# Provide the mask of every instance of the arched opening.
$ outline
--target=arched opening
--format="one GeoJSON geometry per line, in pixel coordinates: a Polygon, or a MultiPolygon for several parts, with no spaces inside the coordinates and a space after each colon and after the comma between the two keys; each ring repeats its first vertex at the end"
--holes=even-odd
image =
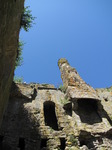
{"type": "Polygon", "coordinates": [[[45,121],[45,125],[50,126],[52,129],[57,130],[58,130],[58,126],[57,121],[55,110],[55,103],[50,101],[48,101],[44,103],[44,113],[45,121]]]}
{"type": "Polygon", "coordinates": [[[93,99],[78,99],[77,101],[78,105],[77,112],[80,117],[81,121],[84,123],[92,124],[97,123],[103,122],[102,121],[102,120],[98,113],[98,108],[97,101],[93,99]]]}

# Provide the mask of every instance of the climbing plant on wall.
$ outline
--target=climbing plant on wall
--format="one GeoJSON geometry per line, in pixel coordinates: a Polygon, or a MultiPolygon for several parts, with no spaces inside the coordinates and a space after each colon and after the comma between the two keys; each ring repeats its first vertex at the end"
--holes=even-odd
{"type": "MultiPolygon", "coordinates": [[[[35,17],[32,16],[31,11],[30,9],[29,11],[29,6],[25,7],[21,16],[20,28],[22,29],[23,28],[27,33],[32,26],[33,23],[34,25],[34,22],[33,22],[35,18],[35,17]]],[[[22,52],[24,43],[22,43],[24,42],[19,40],[17,52],[16,60],[15,65],[15,69],[19,66],[21,66],[23,61],[22,52]]]]}
{"type": "Polygon", "coordinates": [[[19,66],[21,66],[23,61],[22,52],[24,43],[21,41],[19,41],[18,46],[16,60],[15,65],[15,69],[19,66]]]}
{"type": "Polygon", "coordinates": [[[28,6],[26,7],[25,7],[21,18],[21,22],[20,25],[21,23],[21,28],[22,28],[26,31],[28,31],[32,26],[33,22],[35,18],[35,17],[32,16],[31,11],[30,9],[29,11],[29,6],[28,6]]]}

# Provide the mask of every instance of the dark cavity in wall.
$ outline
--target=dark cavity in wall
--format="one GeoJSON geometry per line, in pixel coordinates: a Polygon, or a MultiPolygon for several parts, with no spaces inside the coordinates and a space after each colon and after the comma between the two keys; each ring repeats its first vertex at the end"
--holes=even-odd
{"type": "Polygon", "coordinates": [[[94,150],[95,148],[94,142],[96,141],[94,137],[91,137],[90,133],[84,132],[82,132],[86,134],[82,136],[80,134],[79,137],[80,147],[84,146],[84,145],[88,148],[86,149],[90,149],[94,150]],[[87,137],[89,138],[86,138],[87,137]]]}
{"type": "Polygon", "coordinates": [[[88,149],[96,150],[94,149],[96,149],[94,143],[95,142],[94,139],[90,139],[86,140],[82,139],[81,141],[80,139],[80,145],[81,147],[85,145],[88,149]]]}
{"type": "Polygon", "coordinates": [[[60,138],[60,148],[61,150],[65,150],[65,149],[66,143],[65,145],[66,141],[65,138],[60,138]]]}
{"type": "Polygon", "coordinates": [[[63,106],[65,107],[63,107],[67,115],[72,116],[72,103],[68,103],[63,106]]]}
{"type": "Polygon", "coordinates": [[[3,148],[3,142],[4,136],[0,135],[0,150],[4,149],[3,148]]]}
{"type": "Polygon", "coordinates": [[[85,140],[81,140],[80,142],[80,146],[87,145],[85,140]]]}
{"type": "Polygon", "coordinates": [[[19,143],[18,148],[19,146],[20,150],[25,150],[25,139],[23,138],[19,138],[19,143]]]}
{"type": "Polygon", "coordinates": [[[103,99],[107,102],[108,102],[108,99],[106,98],[103,99]]]}
{"type": "Polygon", "coordinates": [[[44,103],[44,113],[45,121],[45,125],[50,126],[52,129],[57,130],[58,130],[58,126],[57,121],[55,110],[55,103],[50,101],[48,101],[44,103]]]}
{"type": "Polygon", "coordinates": [[[41,144],[40,149],[47,149],[47,139],[41,139],[41,144]]]}
{"type": "Polygon", "coordinates": [[[97,101],[93,99],[79,99],[77,100],[78,106],[77,112],[80,117],[80,118],[83,123],[87,123],[93,125],[91,124],[98,123],[102,122],[102,120],[98,113],[98,108],[97,101]]]}

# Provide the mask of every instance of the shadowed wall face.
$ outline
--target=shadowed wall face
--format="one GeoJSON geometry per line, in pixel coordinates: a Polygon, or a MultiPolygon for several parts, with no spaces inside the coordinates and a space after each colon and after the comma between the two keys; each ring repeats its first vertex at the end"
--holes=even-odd
{"type": "Polygon", "coordinates": [[[24,0],[10,0],[12,1],[6,0],[0,0],[0,126],[1,124],[3,115],[5,108],[6,108],[9,95],[9,90],[12,82],[14,71],[16,54],[17,54],[18,41],[19,35],[20,25],[21,15],[23,10],[24,4],[24,0]]]}

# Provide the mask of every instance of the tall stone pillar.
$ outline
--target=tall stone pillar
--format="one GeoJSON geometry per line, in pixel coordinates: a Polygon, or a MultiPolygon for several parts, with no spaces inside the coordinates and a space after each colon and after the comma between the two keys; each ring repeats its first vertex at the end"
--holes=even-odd
{"type": "Polygon", "coordinates": [[[95,90],[92,87],[85,83],[85,81],[83,81],[83,80],[79,75],[75,68],[72,68],[69,64],[67,60],[63,58],[62,58],[58,61],[58,65],[61,73],[61,77],[63,82],[63,86],[66,88],[66,92],[69,97],[73,99],[85,98],[94,99],[98,100],[99,99],[97,95],[95,90]]]}

